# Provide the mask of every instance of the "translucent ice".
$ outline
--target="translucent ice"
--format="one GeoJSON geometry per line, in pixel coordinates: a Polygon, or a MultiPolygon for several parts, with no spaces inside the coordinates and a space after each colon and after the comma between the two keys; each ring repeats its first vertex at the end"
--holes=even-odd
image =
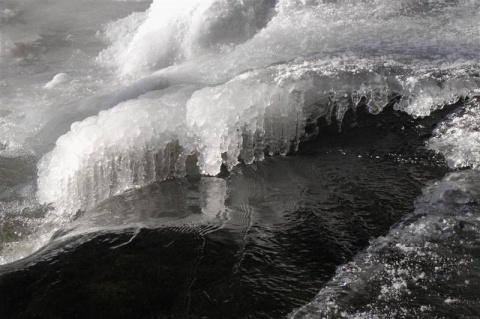
{"type": "MultiPolygon", "coordinates": [[[[147,10],[148,1],[96,1],[32,0],[0,1],[0,5],[8,3],[8,7],[0,7],[1,48],[0,57],[0,121],[1,145],[32,148],[42,157],[38,165],[38,199],[43,203],[52,203],[56,209],[48,214],[63,223],[79,209],[88,209],[112,195],[162,179],[186,174],[186,158],[195,158],[202,174],[216,175],[224,164],[229,170],[240,161],[247,163],[262,159],[265,154],[286,154],[296,149],[303,138],[305,125],[325,116],[327,124],[335,117],[339,126],[347,112],[364,106],[373,114],[379,114],[389,102],[396,102],[394,108],[416,117],[427,116],[434,110],[461,98],[480,94],[480,26],[478,1],[352,0],[325,1],[315,0],[207,0],[155,0],[147,10]],[[60,72],[69,74],[71,79],[60,86],[61,79],[51,79],[60,72]],[[54,88],[45,91],[45,83],[54,88]]],[[[452,167],[468,166],[477,167],[475,131],[476,107],[454,116],[439,127],[430,145],[445,154],[452,167]]]]}
{"type": "Polygon", "coordinates": [[[164,179],[184,171],[180,158],[188,155],[188,149],[182,149],[179,145],[186,146],[185,121],[185,109],[186,99],[191,93],[191,88],[184,88],[172,93],[165,92],[159,93],[154,91],[138,99],[122,103],[115,107],[98,115],[73,124],[70,132],[58,139],[55,149],[39,162],[38,197],[41,202],[53,202],[60,210],[56,213],[75,212],[79,209],[86,209],[111,196],[132,187],[145,185],[159,179],[164,179]]]}
{"type": "MultiPolygon", "coordinates": [[[[305,138],[304,131],[307,121],[314,123],[319,117],[336,117],[339,124],[347,110],[356,107],[359,99],[363,99],[368,110],[374,114],[380,113],[393,97],[400,94],[404,98],[396,107],[415,116],[425,116],[437,107],[442,106],[450,96],[450,77],[430,75],[428,81],[415,80],[421,76],[404,64],[390,60],[392,68],[387,70],[368,61],[347,58],[326,60],[313,57],[307,60],[292,62],[244,73],[223,84],[209,87],[198,85],[188,86],[188,94],[174,85],[155,94],[170,96],[155,101],[147,95],[136,100],[127,101],[111,109],[72,125],[71,131],[59,139],[53,152],[44,156],[39,166],[39,199],[46,203],[53,202],[57,208],[72,211],[88,208],[114,194],[130,188],[145,185],[155,180],[185,175],[185,161],[188,155],[195,154],[201,173],[209,175],[219,174],[222,163],[230,170],[241,160],[247,164],[263,159],[265,153],[283,155],[296,150],[301,140],[305,138]],[[431,91],[435,92],[436,104],[431,101],[431,91]],[[160,168],[164,173],[152,173],[160,168]],[[170,166],[164,168],[160,162],[170,166]]],[[[465,88],[469,82],[474,88],[476,82],[471,77],[454,78],[455,83],[465,88]]],[[[136,92],[135,86],[143,85],[135,84],[128,91],[136,92]]]]}

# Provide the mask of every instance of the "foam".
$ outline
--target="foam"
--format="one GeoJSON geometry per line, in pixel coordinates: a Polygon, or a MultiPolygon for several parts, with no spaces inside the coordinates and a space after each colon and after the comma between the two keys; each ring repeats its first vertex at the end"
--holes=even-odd
{"type": "MultiPolygon", "coordinates": [[[[377,58],[382,61],[388,61],[396,56],[420,70],[432,63],[441,68],[445,65],[468,61],[478,61],[478,22],[475,13],[479,4],[468,2],[451,3],[404,1],[392,3],[388,1],[364,1],[360,2],[344,1],[329,2],[280,0],[276,4],[273,18],[250,39],[237,45],[231,50],[210,56],[206,59],[193,57],[192,63],[187,64],[184,72],[210,82],[226,81],[235,75],[248,69],[265,67],[271,64],[316,54],[322,57],[334,56],[340,58],[351,55],[361,59],[372,59],[377,58]],[[444,23],[444,21],[455,21],[455,23],[444,23]]],[[[176,66],[162,71],[163,76],[179,72],[176,66]]],[[[117,65],[121,70],[126,60],[117,60],[117,65]]],[[[160,58],[159,53],[152,53],[148,59],[160,58]]],[[[139,64],[134,70],[135,72],[143,68],[139,64]]],[[[166,62],[163,66],[171,64],[166,62]]]]}
{"type": "Polygon", "coordinates": [[[206,53],[223,51],[250,38],[261,28],[265,25],[269,17],[269,9],[274,1],[266,0],[250,0],[241,2],[230,0],[210,0],[206,1],[192,0],[173,1],[175,0],[153,2],[146,16],[136,14],[121,20],[107,28],[107,36],[114,44],[98,57],[101,62],[113,58],[119,66],[120,72],[124,75],[145,70],[160,69],[206,53]]]}
{"type": "Polygon", "coordinates": [[[70,78],[70,76],[66,73],[60,73],[56,75],[55,75],[53,79],[46,84],[45,84],[44,88],[49,89],[51,89],[55,87],[60,86],[69,82],[70,78]]]}

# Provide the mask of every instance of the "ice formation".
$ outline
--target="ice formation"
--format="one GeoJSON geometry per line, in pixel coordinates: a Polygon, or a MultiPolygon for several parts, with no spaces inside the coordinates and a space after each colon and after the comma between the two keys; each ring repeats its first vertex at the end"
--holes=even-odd
{"type": "MultiPolygon", "coordinates": [[[[190,155],[196,155],[201,173],[209,175],[219,174],[222,163],[230,170],[241,160],[247,163],[263,159],[264,154],[285,154],[297,148],[304,135],[304,131],[307,121],[314,122],[320,117],[327,117],[328,122],[333,115],[340,124],[346,110],[357,108],[361,99],[371,113],[380,113],[393,97],[401,95],[396,108],[409,112],[414,116],[424,116],[454,98],[451,86],[460,85],[465,88],[474,81],[470,77],[449,79],[430,77],[428,81],[418,80],[411,84],[416,73],[398,62],[399,72],[395,73],[373,65],[364,65],[345,59],[337,66],[313,59],[309,61],[281,65],[244,73],[221,85],[202,88],[193,85],[189,94],[172,95],[168,92],[168,104],[164,99],[152,100],[149,95],[125,102],[107,111],[78,123],[74,123],[70,132],[59,139],[55,149],[43,158],[39,165],[39,199],[46,203],[54,202],[61,210],[73,212],[79,209],[87,209],[112,195],[127,189],[144,185],[156,180],[185,175],[185,160],[190,155]],[[164,148],[174,142],[176,146],[166,156],[164,148]],[[161,166],[157,160],[168,162],[171,166],[167,168],[161,166]],[[158,174],[158,170],[167,170],[169,174],[158,174]],[[331,90],[333,85],[338,91],[331,90]]],[[[175,85],[159,93],[176,91],[175,85]]],[[[474,85],[464,94],[474,94],[474,85]]]]}
{"type": "Polygon", "coordinates": [[[479,287],[471,283],[477,278],[478,264],[478,256],[475,249],[480,229],[480,213],[477,205],[480,199],[480,172],[473,170],[449,173],[444,179],[424,188],[423,193],[417,200],[415,212],[408,216],[384,237],[380,237],[373,241],[365,251],[357,255],[354,260],[338,269],[336,275],[325,285],[312,302],[290,314],[290,318],[370,318],[403,317],[407,318],[422,317],[437,317],[441,314],[449,316],[465,309],[473,309],[477,303],[476,296],[466,294],[465,291],[474,291],[479,287]],[[453,305],[449,300],[457,300],[458,304],[453,305]]]}
{"type": "Polygon", "coordinates": [[[41,202],[52,203],[61,211],[73,212],[78,209],[87,209],[114,194],[164,178],[185,175],[185,161],[188,156],[196,156],[202,174],[216,175],[224,163],[229,170],[241,160],[247,163],[263,159],[264,154],[285,154],[297,148],[307,122],[315,122],[319,117],[336,118],[340,126],[345,113],[363,103],[371,113],[379,113],[391,101],[396,101],[395,108],[415,116],[424,116],[447,103],[479,93],[478,62],[478,22],[473,11],[479,6],[469,1],[416,4],[406,0],[393,4],[378,0],[358,3],[347,1],[326,2],[316,1],[232,1],[224,0],[190,1],[154,1],[146,13],[136,13],[107,26],[104,34],[112,44],[98,56],[98,62],[118,68],[122,75],[161,69],[145,80],[137,82],[123,91],[142,92],[141,87],[157,81],[168,83],[160,89],[170,86],[166,91],[139,97],[131,94],[118,99],[119,105],[108,102],[100,108],[113,108],[74,124],[69,132],[57,141],[55,149],[39,162],[38,197],[41,202]],[[455,19],[457,24],[444,24],[443,19],[455,19]],[[186,89],[182,83],[193,83],[186,89]]]}
{"type": "MultiPolygon", "coordinates": [[[[361,106],[376,115],[390,102],[395,103],[394,108],[416,117],[427,116],[434,110],[459,99],[480,94],[480,37],[479,2],[466,0],[423,1],[409,0],[325,1],[317,0],[181,0],[154,0],[147,10],[148,1],[125,1],[116,3],[113,10],[110,1],[87,1],[50,1],[48,6],[43,3],[19,0],[19,8],[0,8],[0,71],[6,80],[0,83],[0,129],[2,146],[25,145],[41,156],[48,151],[38,163],[38,198],[41,203],[52,203],[56,209],[48,214],[60,223],[69,220],[79,209],[86,210],[115,194],[159,180],[187,174],[187,159],[195,158],[202,174],[216,175],[224,164],[229,170],[240,161],[251,163],[262,159],[265,154],[285,154],[296,149],[304,136],[305,126],[324,116],[329,123],[334,117],[341,128],[344,114],[361,106]],[[9,24],[19,16],[26,21],[18,30],[9,24]],[[38,29],[53,31],[38,35],[38,29]],[[38,21],[37,15],[48,18],[38,21]],[[92,26],[85,29],[85,20],[92,26]]],[[[476,123],[478,108],[473,103],[461,113],[454,114],[437,129],[429,146],[445,155],[452,167],[478,166],[476,123]]]]}
{"type": "Polygon", "coordinates": [[[137,99],[122,103],[116,107],[84,120],[73,124],[70,132],[58,139],[55,149],[39,162],[38,197],[41,202],[51,202],[60,203],[66,211],[90,208],[94,204],[111,196],[132,187],[145,185],[159,179],[164,179],[183,172],[182,162],[177,158],[189,156],[188,149],[182,150],[179,145],[186,147],[185,120],[185,106],[189,88],[184,88],[170,94],[155,91],[137,99]]]}
{"type": "Polygon", "coordinates": [[[450,167],[455,168],[471,167],[477,169],[480,167],[480,104],[476,97],[463,109],[451,115],[435,129],[433,137],[429,140],[428,147],[444,155],[450,167]]]}

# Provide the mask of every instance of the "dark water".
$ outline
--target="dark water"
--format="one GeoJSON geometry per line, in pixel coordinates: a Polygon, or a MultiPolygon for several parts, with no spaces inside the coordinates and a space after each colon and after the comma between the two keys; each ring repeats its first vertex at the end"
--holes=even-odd
{"type": "Polygon", "coordinates": [[[339,133],[336,125],[322,125],[317,139],[304,143],[297,154],[284,157],[274,157],[249,166],[241,165],[228,175],[217,177],[193,177],[162,182],[109,199],[90,211],[79,215],[73,224],[42,250],[27,258],[0,267],[0,318],[279,318],[310,301],[334,274],[336,267],[347,262],[373,239],[387,232],[391,226],[414,210],[414,200],[428,181],[440,178],[448,171],[442,160],[424,149],[424,142],[432,128],[452,107],[423,120],[415,120],[389,109],[377,117],[360,111],[356,119],[349,112],[339,133]],[[97,226],[98,231],[81,233],[82,225],[97,226]],[[119,227],[103,227],[117,220],[119,227]]]}

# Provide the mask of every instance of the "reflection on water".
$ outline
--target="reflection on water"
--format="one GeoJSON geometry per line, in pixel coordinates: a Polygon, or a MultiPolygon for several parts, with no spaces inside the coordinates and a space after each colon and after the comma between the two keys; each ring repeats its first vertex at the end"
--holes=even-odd
{"type": "Polygon", "coordinates": [[[394,126],[388,127],[376,125],[370,126],[345,128],[343,133],[331,135],[328,141],[311,143],[302,147],[301,155],[269,158],[260,163],[238,166],[226,177],[194,177],[164,181],[111,198],[89,211],[80,214],[41,251],[27,258],[0,268],[0,295],[8,296],[0,313],[1,317],[10,317],[21,309],[26,315],[35,314],[68,316],[73,313],[85,317],[115,317],[270,318],[283,316],[308,302],[333,275],[337,266],[348,261],[373,238],[385,233],[393,223],[414,210],[413,203],[427,181],[443,175],[447,169],[418,160],[410,162],[404,159],[425,156],[421,139],[394,126]],[[404,149],[406,140],[410,142],[411,149],[404,149]]]}
{"type": "MultiPolygon", "coordinates": [[[[51,318],[280,317],[314,299],[295,316],[318,316],[323,304],[337,297],[332,316],[346,311],[354,317],[389,317],[393,308],[398,315],[418,317],[422,314],[476,315],[475,287],[465,281],[478,278],[478,196],[472,197],[478,185],[476,173],[452,174],[429,190],[440,199],[414,209],[414,200],[428,180],[437,180],[447,172],[444,161],[425,150],[425,144],[438,120],[436,113],[446,105],[480,94],[480,47],[479,2],[468,0],[420,1],[193,0],[0,0],[0,265],[0,318],[31,317],[51,318]],[[435,299],[436,307],[416,313],[413,289],[420,282],[420,298],[435,299]],[[223,162],[230,175],[176,179],[197,170],[207,175],[217,175],[223,162]],[[268,155],[291,154],[295,155],[252,164],[268,155]],[[412,120],[392,109],[417,117],[432,116],[425,120],[412,120]],[[186,165],[195,157],[198,168],[186,165]],[[302,141],[319,135],[320,141],[302,141]],[[334,276],[336,266],[346,266],[334,276]]],[[[429,146],[446,156],[451,167],[477,166],[478,105],[473,104],[447,119],[435,132],[429,146]]]]}

